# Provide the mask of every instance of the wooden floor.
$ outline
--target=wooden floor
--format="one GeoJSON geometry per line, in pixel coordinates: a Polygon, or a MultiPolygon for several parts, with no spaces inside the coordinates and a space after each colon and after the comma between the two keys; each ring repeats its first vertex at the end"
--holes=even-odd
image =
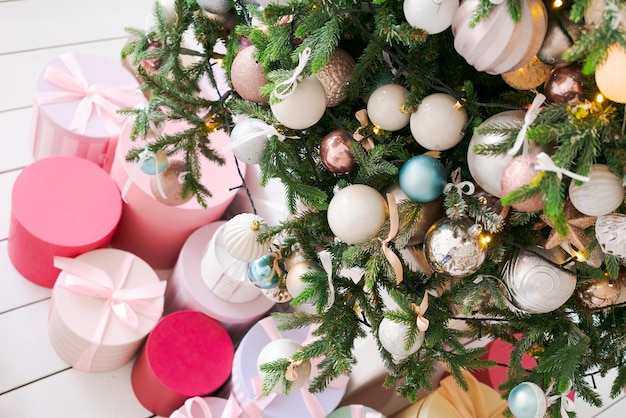
{"type": "MultiPolygon", "coordinates": [[[[65,52],[89,52],[116,59],[126,39],[125,26],[143,27],[145,19],[150,12],[153,0],[111,0],[98,2],[79,0],[0,0],[0,418],[144,418],[154,416],[141,406],[135,398],[130,383],[130,364],[113,372],[97,374],[85,373],[71,369],[57,356],[48,340],[47,329],[47,314],[50,301],[50,290],[36,286],[22,277],[12,266],[7,253],[7,240],[10,215],[10,195],[13,184],[21,169],[32,162],[28,140],[31,122],[35,79],[39,71],[48,61],[65,52]]],[[[621,408],[626,406],[623,396],[613,401],[608,399],[609,381],[598,378],[596,381],[605,400],[605,409],[597,410],[580,403],[576,407],[579,417],[622,418],[626,413],[621,408]]]]}

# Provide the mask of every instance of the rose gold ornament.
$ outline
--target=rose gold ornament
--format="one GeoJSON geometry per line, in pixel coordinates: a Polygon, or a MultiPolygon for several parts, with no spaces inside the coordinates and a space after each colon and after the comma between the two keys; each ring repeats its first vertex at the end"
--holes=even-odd
{"type": "MultiPolygon", "coordinates": [[[[514,158],[509,162],[503,171],[500,179],[502,195],[503,197],[513,191],[529,184],[540,172],[533,167],[536,162],[535,155],[523,155],[514,158]]],[[[543,207],[542,194],[539,192],[529,199],[519,203],[512,205],[513,208],[524,212],[535,212],[541,210],[543,207]]]]}
{"type": "Polygon", "coordinates": [[[327,107],[334,107],[346,98],[346,94],[345,89],[352,75],[355,62],[351,55],[339,48],[337,48],[326,65],[315,75],[322,84],[325,90],[327,99],[327,107]]]}
{"type": "Polygon", "coordinates": [[[257,49],[253,46],[249,46],[242,49],[237,55],[233,61],[231,68],[231,82],[235,90],[240,96],[246,100],[259,103],[268,103],[268,97],[262,95],[259,90],[263,85],[267,84],[267,80],[261,66],[256,60],[257,49]]]}
{"type": "Polygon", "coordinates": [[[351,145],[353,141],[352,135],[348,131],[342,130],[336,130],[325,136],[320,145],[320,160],[324,167],[331,172],[337,174],[345,174],[350,172],[355,169],[356,163],[354,157],[351,151],[351,145]]]}
{"type": "Polygon", "coordinates": [[[184,204],[190,200],[193,196],[193,194],[189,192],[183,196],[183,188],[182,177],[187,170],[183,161],[179,160],[170,160],[168,163],[168,167],[161,173],[151,177],[150,184],[151,190],[156,199],[162,203],[171,206],[179,206],[184,204]],[[165,196],[162,196],[157,181],[160,182],[161,188],[165,196]]]}
{"type": "Polygon", "coordinates": [[[549,103],[559,103],[576,104],[585,100],[583,89],[583,75],[579,64],[572,64],[567,66],[555,68],[546,80],[544,86],[544,93],[549,103]]]}

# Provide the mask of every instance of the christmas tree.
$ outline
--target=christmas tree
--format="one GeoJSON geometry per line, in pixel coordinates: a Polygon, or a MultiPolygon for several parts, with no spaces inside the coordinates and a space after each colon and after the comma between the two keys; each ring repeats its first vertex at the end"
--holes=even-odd
{"type": "MultiPolygon", "coordinates": [[[[611,395],[616,396],[626,384],[624,310],[620,296],[626,254],[623,176],[626,165],[624,117],[626,86],[620,76],[626,61],[625,10],[618,0],[576,0],[566,3],[535,0],[373,0],[300,0],[284,1],[180,0],[156,3],[147,29],[128,29],[132,36],[121,55],[133,63],[147,98],[145,107],[126,110],[135,117],[131,136],[148,140],[150,146],[133,149],[126,159],[140,161],[144,152],[183,155],[185,172],[180,191],[206,205],[212,193],[203,185],[199,167],[205,158],[219,167],[223,150],[213,148],[209,133],[227,131],[238,164],[260,164],[262,184],[278,177],[284,186],[290,217],[277,225],[260,225],[256,239],[267,244],[280,290],[293,296],[292,305],[313,305],[312,309],[279,315],[284,328],[317,324],[317,339],[288,359],[264,364],[266,390],[280,380],[287,390],[291,382],[282,378],[291,362],[324,356],[320,372],[309,388],[319,392],[335,377],[349,373],[355,362],[354,341],[368,332],[375,337],[389,374],[386,384],[398,383],[398,394],[414,401],[420,388],[431,389],[430,377],[441,363],[463,385],[462,372],[495,365],[480,358],[484,350],[467,348],[459,341],[467,337],[499,338],[514,345],[504,390],[507,395],[524,382],[537,384],[549,397],[575,390],[577,397],[597,406],[601,402],[588,377],[618,368],[611,395]],[[160,129],[168,121],[184,121],[186,129],[171,136],[160,129]],[[523,369],[521,355],[530,353],[538,363],[534,370],[523,369]],[[202,83],[213,86],[215,98],[200,94],[202,83]],[[228,83],[219,82],[223,70],[228,83]]],[[[549,401],[549,414],[558,415],[561,400],[549,401]]]]}

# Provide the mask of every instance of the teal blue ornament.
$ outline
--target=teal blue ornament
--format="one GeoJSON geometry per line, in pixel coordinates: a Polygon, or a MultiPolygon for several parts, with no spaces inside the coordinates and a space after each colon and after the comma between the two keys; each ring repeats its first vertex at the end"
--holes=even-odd
{"type": "Polygon", "coordinates": [[[401,168],[399,174],[399,182],[401,190],[413,201],[425,203],[434,200],[442,194],[446,184],[447,175],[444,166],[436,159],[427,155],[418,155],[407,160],[401,168]]]}
{"type": "Polygon", "coordinates": [[[513,388],[508,397],[508,404],[511,411],[516,418],[540,418],[544,417],[547,411],[548,403],[546,396],[542,389],[537,385],[531,382],[524,382],[513,388]]]}
{"type": "Polygon", "coordinates": [[[249,262],[248,271],[248,276],[251,282],[261,289],[271,289],[276,287],[279,285],[281,278],[281,272],[273,268],[275,258],[270,255],[265,255],[260,258],[249,262]]]}
{"type": "Polygon", "coordinates": [[[154,175],[162,173],[166,169],[168,165],[168,161],[167,152],[160,150],[155,153],[149,153],[142,162],[140,167],[143,172],[148,175],[154,175]]]}

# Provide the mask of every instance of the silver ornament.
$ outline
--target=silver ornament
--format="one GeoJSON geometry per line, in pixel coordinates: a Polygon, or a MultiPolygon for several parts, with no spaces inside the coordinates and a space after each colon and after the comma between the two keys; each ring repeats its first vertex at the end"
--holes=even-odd
{"type": "Polygon", "coordinates": [[[198,5],[204,10],[210,13],[217,14],[224,14],[230,10],[234,5],[228,0],[197,0],[198,5]]]}
{"type": "Polygon", "coordinates": [[[536,247],[535,251],[542,256],[523,249],[518,256],[508,261],[503,272],[503,279],[508,289],[514,305],[518,308],[528,313],[545,313],[553,311],[562,306],[573,295],[576,284],[576,276],[557,266],[564,260],[557,251],[542,250],[536,247]],[[549,261],[542,257],[546,257],[549,261]]]}
{"type": "Polygon", "coordinates": [[[477,271],[485,261],[486,255],[486,246],[480,242],[482,227],[466,219],[454,220],[444,218],[433,224],[427,233],[424,240],[424,252],[426,259],[433,270],[439,273],[444,273],[458,278],[467,276],[477,271]]]}
{"type": "Polygon", "coordinates": [[[595,227],[596,238],[603,252],[609,254],[622,258],[626,258],[626,215],[614,213],[597,217],[595,227]]]}
{"type": "Polygon", "coordinates": [[[563,59],[563,55],[576,41],[581,31],[582,27],[568,18],[565,13],[557,13],[549,18],[547,31],[541,47],[537,53],[537,58],[547,65],[556,66],[570,64],[563,59]]]}
{"type": "Polygon", "coordinates": [[[621,290],[621,286],[619,280],[601,279],[591,281],[587,287],[578,291],[578,295],[586,306],[592,309],[606,307],[615,304],[619,297],[621,290]]]}

